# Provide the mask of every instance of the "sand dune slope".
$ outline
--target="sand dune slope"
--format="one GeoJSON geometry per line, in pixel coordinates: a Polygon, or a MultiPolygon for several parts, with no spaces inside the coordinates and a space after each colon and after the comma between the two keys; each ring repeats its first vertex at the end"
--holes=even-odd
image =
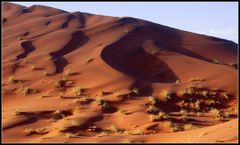
{"type": "Polygon", "coordinates": [[[10,3],[3,3],[2,12],[3,41],[2,50],[2,129],[4,142],[238,142],[238,97],[237,77],[238,73],[237,50],[237,44],[227,40],[188,32],[130,17],[113,17],[90,14],[82,12],[76,12],[72,13],[49,7],[37,5],[26,7],[10,3]]]}

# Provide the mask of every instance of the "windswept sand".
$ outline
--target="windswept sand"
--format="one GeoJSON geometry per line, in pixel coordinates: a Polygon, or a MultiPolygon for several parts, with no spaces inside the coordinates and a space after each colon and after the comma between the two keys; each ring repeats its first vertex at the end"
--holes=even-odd
{"type": "Polygon", "coordinates": [[[2,48],[2,136],[3,142],[238,142],[238,83],[237,44],[227,40],[192,33],[176,29],[142,20],[129,17],[120,18],[97,15],[79,12],[70,13],[65,11],[49,7],[37,5],[26,7],[10,3],[3,3],[2,12],[3,41],[2,48]]]}

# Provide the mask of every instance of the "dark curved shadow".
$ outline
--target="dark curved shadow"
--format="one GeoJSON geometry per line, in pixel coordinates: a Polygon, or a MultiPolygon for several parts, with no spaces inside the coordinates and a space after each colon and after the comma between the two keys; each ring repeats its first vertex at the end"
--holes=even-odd
{"type": "Polygon", "coordinates": [[[31,118],[21,121],[20,121],[11,125],[10,125],[3,127],[3,130],[5,130],[16,127],[17,126],[24,125],[36,122],[38,119],[35,117],[29,117],[31,118]]]}
{"type": "Polygon", "coordinates": [[[75,15],[70,14],[67,19],[62,25],[61,28],[65,28],[68,27],[70,21],[77,18],[75,15]]]}
{"type": "Polygon", "coordinates": [[[89,41],[89,38],[81,31],[77,31],[72,34],[72,38],[63,48],[58,51],[54,52],[51,52],[50,54],[52,57],[54,61],[55,67],[56,65],[56,69],[55,73],[62,73],[64,69],[68,64],[69,62],[64,58],[64,54],[65,55],[72,52],[85,44],[89,41]]]}
{"type": "Polygon", "coordinates": [[[118,41],[104,48],[101,54],[102,59],[108,64],[119,71],[131,76],[136,79],[137,79],[152,83],[175,83],[178,78],[175,74],[168,66],[166,63],[157,57],[147,52],[142,46],[145,40],[146,41],[150,39],[151,40],[153,36],[147,34],[144,36],[142,36],[141,29],[137,28],[133,31],[118,41]],[[156,67],[155,63],[156,64],[159,64],[160,67],[156,67]],[[141,34],[139,34],[140,31],[141,34]]]}
{"type": "Polygon", "coordinates": [[[17,60],[25,58],[33,51],[36,49],[32,43],[31,41],[24,41],[26,42],[22,42],[21,45],[24,50],[24,52],[18,55],[16,59],[17,60]]]}
{"type": "Polygon", "coordinates": [[[78,12],[73,12],[75,13],[70,14],[67,19],[62,25],[61,28],[67,28],[69,26],[69,22],[70,22],[75,19],[78,19],[80,21],[81,27],[81,28],[85,26],[85,21],[86,23],[85,17],[82,13],[78,12]]]}

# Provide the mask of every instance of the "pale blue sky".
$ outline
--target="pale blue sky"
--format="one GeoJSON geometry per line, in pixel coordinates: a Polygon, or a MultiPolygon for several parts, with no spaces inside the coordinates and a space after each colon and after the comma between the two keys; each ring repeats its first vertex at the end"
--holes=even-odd
{"type": "Polygon", "coordinates": [[[238,2],[12,2],[22,5],[26,6],[30,6],[36,4],[40,5],[44,5],[57,8],[62,9],[66,11],[73,12],[77,11],[112,16],[129,16],[146,20],[176,28],[188,31],[209,35],[218,37],[238,42],[238,2]]]}

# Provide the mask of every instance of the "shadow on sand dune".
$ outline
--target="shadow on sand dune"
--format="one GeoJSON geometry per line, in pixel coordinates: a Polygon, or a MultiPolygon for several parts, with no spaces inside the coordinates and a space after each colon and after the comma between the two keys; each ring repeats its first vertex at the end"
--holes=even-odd
{"type": "Polygon", "coordinates": [[[58,51],[54,52],[51,52],[50,54],[52,57],[54,61],[55,67],[56,65],[56,69],[55,73],[62,73],[64,69],[68,64],[69,62],[64,57],[64,55],[68,54],[77,49],[85,44],[89,41],[89,38],[81,31],[77,31],[72,34],[72,38],[63,48],[58,51]]]}

